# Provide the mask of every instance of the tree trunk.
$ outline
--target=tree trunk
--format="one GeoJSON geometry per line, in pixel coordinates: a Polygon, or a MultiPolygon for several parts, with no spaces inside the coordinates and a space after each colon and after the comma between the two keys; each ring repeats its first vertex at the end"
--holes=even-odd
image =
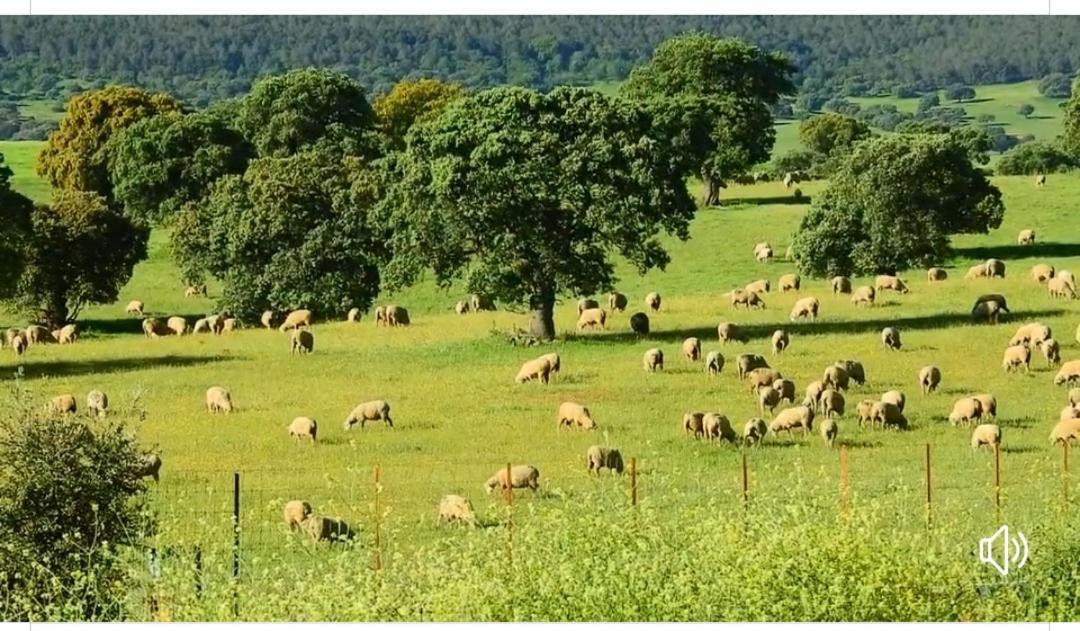
{"type": "Polygon", "coordinates": [[[67,322],[69,315],[69,311],[65,295],[60,294],[47,297],[44,299],[39,310],[38,319],[41,324],[52,330],[64,326],[67,322]]]}
{"type": "Polygon", "coordinates": [[[553,317],[553,311],[555,300],[555,290],[545,290],[540,293],[530,297],[530,319],[529,332],[540,341],[552,341],[555,336],[555,327],[553,317]]]}
{"type": "Polygon", "coordinates": [[[702,177],[705,188],[705,192],[703,198],[703,206],[707,207],[718,206],[720,202],[719,197],[719,193],[722,183],[721,181],[712,177],[703,172],[702,177]]]}

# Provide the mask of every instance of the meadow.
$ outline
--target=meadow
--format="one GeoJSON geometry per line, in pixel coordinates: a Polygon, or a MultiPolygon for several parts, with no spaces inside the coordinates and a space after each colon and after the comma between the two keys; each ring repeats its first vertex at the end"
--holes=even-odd
{"type": "MultiPolygon", "coordinates": [[[[737,286],[794,271],[782,257],[806,205],[793,200],[780,182],[731,187],[720,207],[700,210],[686,242],[667,239],[672,264],[641,277],[622,264],[618,289],[630,297],[629,311],[611,316],[606,331],[576,333],[576,299],[566,298],[556,309],[560,340],[542,348],[512,347],[501,333],[524,323],[526,315],[503,310],[458,316],[451,309],[465,289],[440,290],[431,281],[379,300],[408,306],[414,323],[405,329],[323,320],[314,325],[315,353],[291,357],[285,335],[255,326],[227,335],[148,339],[122,306],[140,298],[152,315],[199,317],[213,310],[214,285],[209,299],[185,298],[164,231],[154,231],[148,260],[140,264],[116,303],[83,310],[81,340],[73,346],[38,346],[18,360],[8,349],[0,355],[6,380],[40,403],[58,394],[105,390],[113,408],[164,461],[161,480],[150,490],[162,524],[151,542],[165,557],[158,581],[138,573],[157,608],[133,601],[131,617],[182,619],[506,619],[999,620],[1079,618],[1077,518],[1080,475],[1062,479],[1062,452],[1046,440],[1066,397],[1040,355],[1029,373],[1003,373],[1000,354],[1018,324],[1036,319],[1052,327],[1066,360],[1080,358],[1080,302],[1051,299],[1027,274],[1034,263],[1080,268],[1080,177],[1072,173],[1037,189],[1028,178],[995,177],[1008,209],[1002,227],[987,235],[957,236],[946,283],[929,284],[918,269],[905,274],[910,294],[885,294],[874,308],[857,309],[820,279],[805,279],[799,293],[769,293],[762,311],[733,311],[722,294],[737,286]],[[868,383],[849,390],[838,441],[849,457],[848,487],[841,493],[840,448],[828,449],[817,434],[771,437],[754,449],[686,437],[680,423],[686,410],[721,410],[738,429],[759,410],[734,372],[736,355],[758,352],[802,389],[836,359],[858,359],[866,366],[868,383]],[[951,427],[945,419],[957,397],[978,391],[996,394],[1003,433],[1001,507],[995,504],[993,452],[970,449],[970,430],[951,427]],[[314,545],[283,528],[281,506],[294,498],[309,500],[318,513],[345,518],[359,531],[355,546],[314,545]],[[977,562],[977,541],[1005,522],[1031,539],[1032,560],[1005,579],[977,562]],[[892,389],[906,392],[909,432],[860,429],[852,412],[859,401],[892,389]],[[483,481],[508,462],[533,464],[541,471],[541,492],[515,494],[513,508],[483,493],[483,481]],[[629,475],[589,477],[583,455],[592,444],[612,445],[637,462],[637,507],[630,507],[629,475]],[[354,404],[377,397],[391,402],[395,426],[345,432],[341,423],[354,404]],[[483,528],[439,527],[435,504],[448,492],[472,499],[483,528]],[[552,350],[562,356],[562,373],[549,385],[513,383],[522,361],[552,350]],[[230,580],[233,472],[241,473],[241,572],[235,601],[230,580]],[[976,295],[1003,292],[1012,310],[998,326],[973,324],[968,315],[976,295]],[[563,400],[587,404],[600,426],[593,432],[556,430],[555,411],[563,400]],[[714,378],[678,354],[681,341],[700,336],[704,352],[720,349],[729,364],[714,378]],[[632,335],[627,320],[653,289],[664,296],[648,337],[632,335]],[[992,256],[1010,266],[1004,280],[962,281],[965,268],[992,256]],[[202,395],[213,384],[229,388],[238,409],[231,415],[209,415],[202,395]],[[284,428],[298,414],[319,421],[318,445],[297,444],[284,428]],[[817,322],[788,322],[795,299],[813,294],[822,302],[817,322]],[[747,327],[750,343],[720,346],[715,326],[726,319],[747,327]],[[944,376],[940,392],[921,396],[916,374],[926,364],[938,365],[944,376]],[[661,374],[642,371],[641,356],[650,347],[662,347],[668,363],[661,374]],[[770,333],[781,326],[791,334],[791,349],[777,357],[767,350],[770,333]],[[883,326],[899,327],[905,344],[899,352],[883,348],[878,337],[883,326]],[[779,259],[758,265],[750,251],[759,240],[771,241],[779,259]],[[933,500],[928,522],[923,458],[931,444],[933,500]],[[1016,246],[1016,234],[1025,226],[1037,230],[1038,245],[1016,246]],[[196,547],[202,556],[204,583],[196,590],[191,568],[196,547]],[[742,455],[746,455],[749,498],[742,493],[742,455]]],[[[15,186],[42,201],[48,190],[25,175],[30,147],[0,147],[16,174],[15,186]]],[[[825,185],[815,181],[801,187],[811,197],[825,185]]],[[[5,312],[4,327],[25,323],[5,312]]]]}

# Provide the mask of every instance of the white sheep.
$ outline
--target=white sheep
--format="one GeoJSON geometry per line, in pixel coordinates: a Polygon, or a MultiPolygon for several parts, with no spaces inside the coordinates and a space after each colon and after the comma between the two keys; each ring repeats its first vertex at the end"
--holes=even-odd
{"type": "Polygon", "coordinates": [[[984,445],[988,446],[992,448],[1000,446],[1002,434],[1001,430],[998,425],[992,424],[979,424],[973,431],[971,439],[971,446],[974,451],[984,445]]]}
{"type": "Polygon", "coordinates": [[[365,402],[358,405],[352,410],[346,418],[343,426],[345,431],[350,430],[355,424],[359,423],[363,431],[368,421],[384,421],[388,427],[393,428],[393,423],[390,413],[390,404],[384,400],[379,399],[365,402]]]}
{"type": "Polygon", "coordinates": [[[539,481],[540,472],[536,467],[529,465],[518,465],[510,467],[509,478],[509,484],[507,478],[507,469],[503,467],[496,471],[484,484],[485,492],[490,495],[496,488],[503,490],[518,488],[529,488],[535,492],[539,489],[539,481]]]}
{"type": "Polygon", "coordinates": [[[829,448],[833,448],[838,432],[838,423],[832,418],[826,417],[820,424],[819,430],[824,441],[829,448]]]}
{"type": "Polygon", "coordinates": [[[695,337],[689,337],[684,340],[682,344],[682,352],[684,357],[690,361],[698,361],[701,357],[701,343],[699,338],[695,337]]]}
{"type": "Polygon", "coordinates": [[[643,357],[643,364],[645,371],[652,372],[663,369],[664,361],[663,351],[658,348],[652,348],[645,351],[643,357]]]}
{"type": "Polygon", "coordinates": [[[233,410],[233,405],[229,391],[222,387],[214,386],[207,390],[205,396],[206,407],[209,412],[214,413],[218,412],[231,413],[233,410]]]}
{"type": "Polygon", "coordinates": [[[619,474],[623,473],[624,469],[624,462],[620,451],[614,448],[610,448],[598,445],[594,445],[589,447],[586,453],[586,460],[589,473],[594,473],[598,474],[602,468],[606,468],[614,473],[619,474]]]}
{"type": "Polygon", "coordinates": [[[301,500],[291,500],[284,505],[283,512],[283,520],[290,531],[294,531],[301,527],[304,521],[312,515],[312,507],[308,502],[301,500]]]}
{"type": "Polygon", "coordinates": [[[558,409],[557,418],[557,427],[561,429],[563,427],[575,427],[588,430],[595,429],[596,424],[588,408],[580,404],[572,402],[563,402],[558,409]]]}
{"type": "Polygon", "coordinates": [[[477,525],[472,503],[466,497],[451,494],[441,497],[438,507],[438,519],[440,523],[453,523],[458,522],[473,526],[477,525]]]}
{"type": "Polygon", "coordinates": [[[790,343],[790,339],[788,334],[784,329],[779,329],[773,332],[771,339],[771,343],[772,351],[775,355],[781,353],[787,349],[790,343]]]}
{"type": "Polygon", "coordinates": [[[710,376],[719,375],[724,367],[725,359],[719,351],[711,351],[706,355],[705,364],[705,369],[710,376]]]}
{"type": "Polygon", "coordinates": [[[744,444],[749,445],[753,445],[758,444],[762,441],[768,430],[768,426],[764,419],[755,417],[747,421],[744,427],[743,436],[744,444]]]}
{"type": "Polygon", "coordinates": [[[130,315],[134,315],[142,317],[144,310],[144,303],[140,300],[131,300],[127,305],[125,309],[125,313],[130,315]]]}
{"type": "Polygon", "coordinates": [[[294,329],[311,326],[312,314],[311,310],[305,309],[298,309],[289,313],[279,328],[280,333],[290,329],[294,329]]]}
{"type": "Polygon", "coordinates": [[[290,334],[290,354],[305,354],[313,352],[313,347],[314,341],[313,335],[310,330],[304,329],[294,329],[290,334]]]}
{"type": "Polygon", "coordinates": [[[919,377],[919,382],[921,390],[924,395],[937,390],[941,380],[941,371],[937,366],[929,365],[924,367],[920,370],[919,377]]]}
{"type": "Polygon", "coordinates": [[[289,436],[299,441],[300,439],[307,438],[314,444],[317,438],[317,421],[308,417],[301,416],[293,419],[288,428],[289,436]]]}
{"type": "Polygon", "coordinates": [[[516,383],[524,383],[530,381],[537,380],[546,385],[549,381],[552,367],[550,362],[546,359],[542,357],[524,362],[515,377],[516,383]]]}
{"type": "Polygon", "coordinates": [[[109,404],[107,395],[103,392],[99,390],[91,390],[87,396],[87,409],[88,413],[103,419],[106,415],[109,404]]]}

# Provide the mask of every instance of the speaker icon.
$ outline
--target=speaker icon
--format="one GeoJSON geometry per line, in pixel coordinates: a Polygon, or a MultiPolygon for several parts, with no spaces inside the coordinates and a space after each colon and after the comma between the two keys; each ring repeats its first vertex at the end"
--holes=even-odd
{"type": "Polygon", "coordinates": [[[1014,536],[1010,536],[1008,525],[1002,525],[994,534],[989,537],[981,539],[979,543],[979,557],[980,561],[991,566],[1003,577],[1009,573],[1010,569],[1023,567],[1028,559],[1028,541],[1022,532],[1017,531],[1014,536]]]}

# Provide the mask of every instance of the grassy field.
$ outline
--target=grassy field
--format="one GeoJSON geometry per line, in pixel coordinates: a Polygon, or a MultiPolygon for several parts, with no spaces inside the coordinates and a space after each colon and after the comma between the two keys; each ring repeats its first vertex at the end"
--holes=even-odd
{"type": "MultiPolygon", "coordinates": [[[[768,239],[781,256],[806,206],[792,203],[780,182],[730,188],[726,206],[699,212],[687,242],[668,240],[672,263],[641,278],[622,264],[620,286],[636,312],[651,289],[665,297],[646,339],[630,334],[627,314],[614,314],[606,331],[576,334],[574,301],[568,298],[556,311],[560,340],[544,349],[513,347],[491,332],[524,324],[524,315],[504,311],[457,316],[450,309],[463,290],[442,291],[427,283],[383,299],[409,307],[414,325],[399,329],[378,328],[372,323],[318,322],[313,355],[290,357],[285,335],[255,328],[225,335],[146,340],[122,306],[137,297],[152,314],[197,317],[214,309],[212,299],[186,299],[161,230],[117,303],[86,309],[78,345],[35,347],[19,361],[6,349],[0,360],[35,400],[99,388],[164,460],[161,482],[152,491],[163,523],[155,545],[175,552],[157,588],[169,604],[157,615],[175,619],[229,619],[228,574],[233,471],[242,473],[242,617],[262,619],[969,619],[1078,618],[1075,529],[1080,491],[1075,474],[1063,502],[1059,451],[1046,440],[1066,397],[1040,356],[1029,374],[1005,374],[1000,355],[1017,324],[1035,319],[1051,326],[1067,360],[1080,358],[1080,302],[1054,300],[1026,274],[1035,262],[1080,268],[1080,177],[1071,174],[1036,190],[1028,178],[997,178],[1008,209],[1003,227],[987,235],[958,237],[949,281],[931,286],[917,270],[906,275],[911,293],[885,296],[873,309],[857,309],[819,280],[807,279],[798,293],[767,294],[765,311],[733,311],[721,295],[731,288],[793,270],[783,259],[764,265],[752,261],[753,243],[768,239]],[[839,439],[851,457],[846,512],[841,513],[839,450],[826,448],[819,436],[770,436],[761,449],[709,444],[684,436],[680,418],[690,409],[723,411],[738,429],[759,411],[733,370],[737,354],[759,352],[802,389],[836,359],[862,360],[870,381],[849,391],[839,439]],[[984,391],[997,395],[1003,432],[1001,514],[995,512],[992,453],[971,451],[969,430],[953,428],[944,420],[957,396],[984,391]],[[308,499],[320,514],[344,517],[360,531],[355,548],[306,544],[279,524],[282,504],[293,498],[308,499]],[[1003,521],[1029,535],[1033,560],[1006,580],[976,562],[977,541],[1003,521]],[[540,468],[542,492],[517,494],[513,514],[513,569],[507,570],[506,508],[481,490],[485,479],[510,460],[540,468]],[[852,412],[858,402],[894,388],[906,392],[910,432],[860,429],[852,412]],[[588,476],[583,455],[591,444],[611,444],[638,461],[639,507],[630,510],[628,476],[588,476]],[[469,496],[487,527],[474,530],[437,526],[435,504],[447,492],[469,496]],[[341,423],[354,404],[377,397],[391,402],[395,426],[345,432],[341,423]],[[520,362],[551,350],[562,355],[562,373],[551,385],[513,383],[520,362]],[[975,296],[992,291],[1007,294],[1012,312],[1001,326],[973,325],[967,315],[975,296]],[[700,336],[704,351],[720,349],[729,364],[716,379],[678,355],[681,341],[700,336]],[[563,400],[588,404],[600,427],[594,432],[556,430],[555,410],[563,400]],[[964,268],[992,256],[1009,262],[1007,279],[964,282],[964,268]],[[229,416],[209,415],[202,394],[213,384],[229,388],[238,410],[229,416]],[[296,444],[284,428],[298,414],[319,421],[318,445],[296,444]],[[210,577],[203,599],[195,598],[188,569],[193,545],[200,545],[210,577]],[[787,315],[796,298],[813,295],[823,302],[819,321],[790,323],[787,315]],[[944,373],[941,392],[922,397],[915,382],[920,367],[933,363],[944,373]],[[727,319],[749,327],[749,344],[719,345],[716,324],[727,319]],[[926,530],[924,445],[933,446],[933,528],[926,530]],[[668,366],[658,375],[642,371],[641,356],[651,346],[664,349],[668,366]],[[781,326],[792,334],[791,349],[780,357],[768,353],[768,337],[781,326]],[[899,352],[883,349],[878,336],[883,326],[899,327],[905,344],[899,352]],[[371,573],[377,513],[384,573],[371,573]],[[1027,248],[1014,245],[1023,227],[1035,228],[1041,243],[1027,248]],[[747,453],[750,503],[742,506],[741,453],[747,453]],[[383,470],[378,514],[372,471],[383,470]]],[[[29,149],[1,147],[11,165],[29,163],[29,149]]],[[[42,200],[48,192],[22,175],[15,185],[42,200]]],[[[4,325],[25,324],[7,313],[4,325]]],[[[822,183],[802,187],[812,197],[822,183]]]]}
{"type": "Polygon", "coordinates": [[[3,156],[5,164],[13,171],[12,187],[37,202],[48,203],[51,197],[49,186],[36,175],[34,164],[37,155],[44,145],[44,141],[0,141],[0,152],[3,156]]]}

